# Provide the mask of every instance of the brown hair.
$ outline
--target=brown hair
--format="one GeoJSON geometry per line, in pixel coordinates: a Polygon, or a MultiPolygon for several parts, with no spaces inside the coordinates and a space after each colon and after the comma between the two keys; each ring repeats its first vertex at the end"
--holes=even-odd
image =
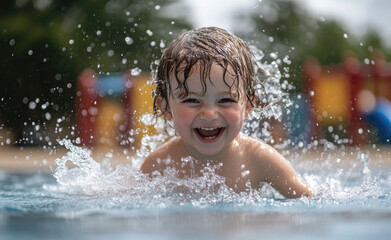
{"type": "Polygon", "coordinates": [[[225,30],[215,27],[206,27],[204,28],[199,28],[188,31],[182,34],[170,43],[164,51],[160,60],[154,80],[156,87],[154,94],[154,112],[157,116],[159,109],[156,103],[158,98],[161,97],[165,99],[167,104],[165,109],[160,109],[160,114],[164,114],[168,107],[168,99],[173,90],[170,83],[170,77],[174,76],[178,85],[179,97],[183,98],[188,95],[187,81],[192,72],[192,67],[199,63],[202,88],[204,94],[206,90],[206,80],[209,79],[210,72],[213,62],[224,68],[223,79],[226,85],[230,88],[232,87],[226,82],[225,77],[227,73],[232,75],[236,79],[235,83],[239,90],[240,83],[240,79],[243,79],[247,100],[254,106],[260,103],[257,99],[257,94],[255,90],[256,79],[255,75],[253,54],[246,43],[239,38],[225,30]],[[179,80],[179,76],[183,76],[183,81],[179,80]],[[230,66],[230,71],[227,70],[230,66]]]}

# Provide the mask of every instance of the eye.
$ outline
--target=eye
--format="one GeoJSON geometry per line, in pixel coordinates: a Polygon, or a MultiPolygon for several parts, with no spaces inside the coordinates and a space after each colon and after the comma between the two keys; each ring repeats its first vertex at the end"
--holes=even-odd
{"type": "Polygon", "coordinates": [[[237,101],[231,98],[224,98],[219,101],[221,103],[236,103],[237,101]]]}
{"type": "Polygon", "coordinates": [[[184,100],[183,99],[182,103],[199,103],[199,101],[197,99],[193,98],[189,98],[184,100]]]}

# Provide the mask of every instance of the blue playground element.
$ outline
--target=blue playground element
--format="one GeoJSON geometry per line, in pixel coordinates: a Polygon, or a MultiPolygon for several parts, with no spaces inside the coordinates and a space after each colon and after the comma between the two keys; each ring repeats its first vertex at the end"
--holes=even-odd
{"type": "Polygon", "coordinates": [[[384,98],[378,98],[375,106],[373,110],[364,115],[364,119],[369,123],[375,128],[378,130],[378,135],[381,141],[386,143],[390,143],[391,141],[391,102],[388,100],[384,98]]]}
{"type": "Polygon", "coordinates": [[[289,114],[284,114],[284,120],[286,127],[287,134],[291,141],[296,144],[300,142],[307,145],[310,141],[311,135],[311,125],[309,124],[308,103],[306,95],[291,95],[290,98],[293,104],[288,107],[289,114]]]}
{"type": "Polygon", "coordinates": [[[108,95],[114,97],[120,97],[123,95],[125,87],[125,80],[124,82],[125,77],[123,73],[112,73],[109,75],[99,75],[98,82],[98,91],[101,97],[103,96],[107,96],[108,95]]]}

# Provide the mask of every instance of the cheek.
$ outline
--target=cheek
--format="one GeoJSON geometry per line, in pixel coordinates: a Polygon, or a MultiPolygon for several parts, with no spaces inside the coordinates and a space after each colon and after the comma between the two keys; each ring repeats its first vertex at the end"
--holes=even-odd
{"type": "Polygon", "coordinates": [[[191,124],[194,118],[194,116],[195,114],[193,109],[179,106],[178,105],[172,113],[173,113],[174,122],[181,124],[181,125],[186,124],[191,124]]]}
{"type": "Polygon", "coordinates": [[[245,115],[245,112],[242,107],[238,109],[233,109],[225,111],[224,117],[225,119],[230,125],[234,131],[240,131],[242,127],[245,115]]]}
{"type": "Polygon", "coordinates": [[[237,108],[229,109],[228,108],[225,112],[225,118],[230,121],[239,123],[240,122],[244,119],[245,113],[244,109],[240,107],[237,108]]]}

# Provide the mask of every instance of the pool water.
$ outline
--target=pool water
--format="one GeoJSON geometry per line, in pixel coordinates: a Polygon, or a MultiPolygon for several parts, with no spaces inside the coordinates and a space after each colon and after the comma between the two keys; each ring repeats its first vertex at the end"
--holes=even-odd
{"type": "MultiPolygon", "coordinates": [[[[205,168],[202,176],[188,179],[179,179],[173,170],[168,169],[163,176],[150,179],[138,171],[143,160],[152,150],[169,136],[174,134],[172,129],[164,127],[165,122],[148,116],[139,118],[146,125],[154,125],[159,134],[152,136],[144,135],[141,141],[141,146],[129,160],[129,165],[112,166],[111,161],[114,157],[109,153],[102,163],[95,161],[88,150],[75,146],[68,140],[59,141],[70,151],[64,156],[56,160],[57,167],[50,172],[16,172],[0,171],[0,239],[57,239],[247,239],[280,239],[285,237],[293,239],[388,239],[391,234],[391,168],[380,164],[370,165],[371,160],[365,151],[357,150],[341,156],[348,156],[352,159],[326,157],[323,151],[318,159],[310,157],[303,162],[300,152],[311,151],[312,146],[317,146],[319,142],[307,144],[302,138],[298,138],[301,142],[295,145],[287,144],[295,149],[289,154],[286,149],[280,149],[298,172],[316,190],[316,194],[312,199],[304,198],[287,200],[269,186],[265,185],[262,189],[251,189],[247,192],[238,194],[225,185],[224,179],[215,173],[216,166],[209,166],[205,168]]],[[[267,81],[256,86],[259,95],[270,103],[266,108],[253,111],[243,130],[245,134],[273,143],[274,139],[267,124],[260,126],[260,119],[268,118],[281,119],[283,115],[282,110],[292,104],[286,91],[289,87],[288,81],[280,78],[286,74],[279,71],[282,63],[290,64],[289,59],[277,60],[269,64],[263,61],[263,52],[253,48],[257,63],[255,69],[261,68],[270,73],[267,81]],[[268,90],[265,96],[262,89],[268,90]]],[[[183,164],[192,164],[191,159],[183,159],[183,164]]],[[[326,149],[334,151],[325,143],[326,149]]]]}
{"type": "Polygon", "coordinates": [[[258,239],[262,237],[268,239],[279,239],[286,237],[297,239],[309,238],[324,239],[389,239],[391,232],[391,169],[380,167],[370,169],[367,164],[370,159],[364,154],[359,154],[352,164],[343,168],[327,167],[333,163],[311,161],[305,163],[295,162],[294,166],[303,177],[317,192],[315,197],[290,200],[284,198],[268,186],[240,194],[235,193],[224,184],[224,179],[215,174],[213,166],[205,170],[203,176],[191,179],[178,179],[173,171],[167,171],[164,176],[151,180],[142,174],[134,167],[125,165],[114,167],[107,161],[100,163],[91,158],[88,151],[67,143],[70,150],[67,156],[57,160],[58,167],[51,172],[0,172],[0,239],[185,239],[258,239]],[[70,160],[74,163],[73,167],[66,167],[70,160]]]}

